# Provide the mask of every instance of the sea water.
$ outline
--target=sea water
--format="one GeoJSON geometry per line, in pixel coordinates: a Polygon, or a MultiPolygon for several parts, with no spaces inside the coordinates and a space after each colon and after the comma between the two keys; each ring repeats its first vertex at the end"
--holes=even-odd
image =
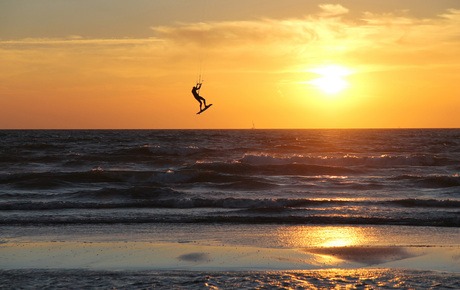
{"type": "MultiPolygon", "coordinates": [[[[360,130],[8,130],[0,131],[0,228],[2,241],[18,240],[39,241],[59,240],[74,241],[102,241],[199,242],[272,248],[293,248],[349,245],[335,244],[323,234],[313,234],[312,228],[326,234],[328,229],[353,229],[352,239],[359,231],[366,240],[366,245],[381,245],[382,237],[371,237],[386,232],[387,245],[398,244],[398,238],[410,231],[415,237],[410,246],[458,246],[460,221],[460,129],[364,129],[360,130]],[[304,233],[301,238],[291,238],[300,232],[304,233]]],[[[82,269],[75,271],[60,269],[12,269],[6,266],[0,273],[0,284],[19,287],[24,280],[43,288],[58,284],[46,284],[55,279],[64,287],[77,280],[91,285],[97,281],[101,287],[128,287],[131,282],[142,287],[164,286],[229,287],[231,283],[237,287],[329,287],[333,285],[362,285],[363,279],[370,285],[385,287],[407,286],[412,288],[440,286],[459,287],[458,273],[442,273],[410,269],[394,271],[368,270],[359,273],[352,269],[333,272],[326,270],[287,272],[216,272],[209,270],[204,272],[168,271],[164,269],[116,272],[82,269]]]]}

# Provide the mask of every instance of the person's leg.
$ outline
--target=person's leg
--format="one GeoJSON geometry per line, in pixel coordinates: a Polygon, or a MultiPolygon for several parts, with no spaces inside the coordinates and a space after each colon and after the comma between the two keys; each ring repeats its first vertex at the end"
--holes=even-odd
{"type": "Polygon", "coordinates": [[[205,107],[207,107],[206,102],[206,101],[202,96],[201,99],[204,103],[205,107]]]}

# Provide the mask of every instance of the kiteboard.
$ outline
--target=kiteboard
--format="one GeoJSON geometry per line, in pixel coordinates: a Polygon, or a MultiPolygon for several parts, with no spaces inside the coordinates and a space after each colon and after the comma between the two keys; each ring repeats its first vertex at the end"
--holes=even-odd
{"type": "Polygon", "coordinates": [[[212,104],[208,104],[210,105],[205,106],[205,108],[199,111],[197,114],[200,114],[205,111],[210,107],[212,106],[212,104]]]}

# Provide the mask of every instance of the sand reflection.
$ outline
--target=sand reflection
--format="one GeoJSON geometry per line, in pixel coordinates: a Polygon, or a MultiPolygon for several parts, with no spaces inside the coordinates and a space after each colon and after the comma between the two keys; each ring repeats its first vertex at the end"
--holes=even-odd
{"type": "Polygon", "coordinates": [[[189,262],[197,262],[195,263],[202,262],[209,262],[213,260],[209,254],[210,253],[190,253],[186,254],[183,254],[176,258],[179,260],[189,262]]]}
{"type": "Polygon", "coordinates": [[[352,263],[357,263],[365,265],[374,265],[409,258],[415,256],[406,249],[402,247],[374,246],[370,246],[372,239],[363,228],[355,227],[309,227],[307,231],[301,230],[291,238],[295,239],[307,239],[311,242],[303,251],[307,253],[317,255],[317,261],[322,263],[333,264],[345,261],[352,263]]]}
{"type": "Polygon", "coordinates": [[[409,258],[415,256],[407,248],[401,247],[394,247],[375,245],[375,233],[370,235],[369,231],[373,228],[367,228],[347,226],[341,227],[301,227],[281,228],[277,233],[281,243],[285,246],[297,246],[305,253],[312,254],[317,257],[313,260],[316,265],[334,265],[339,266],[344,263],[348,263],[366,265],[375,265],[409,258]]]}
{"type": "Polygon", "coordinates": [[[320,248],[308,248],[304,250],[305,252],[315,254],[321,255],[348,261],[351,262],[358,263],[366,265],[375,265],[408,258],[416,256],[413,254],[409,253],[407,249],[400,247],[342,247],[320,248]]]}

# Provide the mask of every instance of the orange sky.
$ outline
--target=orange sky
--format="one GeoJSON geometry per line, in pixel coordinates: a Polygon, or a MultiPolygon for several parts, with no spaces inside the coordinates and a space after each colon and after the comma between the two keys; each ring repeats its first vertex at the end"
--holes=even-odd
{"type": "Polygon", "coordinates": [[[202,0],[192,1],[102,0],[96,1],[6,0],[0,3],[0,128],[10,129],[23,128],[115,128],[251,128],[254,121],[257,128],[355,128],[460,127],[460,0],[378,1],[349,0],[340,2],[288,0],[284,1],[266,0],[202,0]],[[321,68],[338,67],[348,70],[347,74],[336,77],[347,84],[343,90],[330,94],[315,85],[315,79],[322,79],[321,68]],[[190,91],[201,71],[204,81],[201,95],[214,106],[201,115],[196,115],[200,107],[190,91]]]}

